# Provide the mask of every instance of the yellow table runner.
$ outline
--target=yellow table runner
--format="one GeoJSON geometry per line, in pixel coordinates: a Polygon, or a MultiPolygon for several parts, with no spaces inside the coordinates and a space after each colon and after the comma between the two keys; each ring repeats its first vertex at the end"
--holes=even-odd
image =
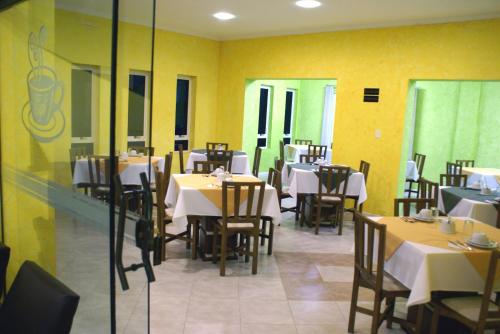
{"type": "MultiPolygon", "coordinates": [[[[463,220],[455,220],[457,233],[453,234],[445,234],[439,231],[439,223],[407,223],[398,217],[385,217],[377,222],[387,225],[385,257],[386,261],[394,254],[404,241],[408,241],[444,249],[451,249],[448,244],[448,240],[459,240],[464,241],[467,239],[467,235],[463,233],[463,220]]],[[[462,252],[482,277],[486,279],[491,251],[473,248],[473,251],[469,251],[453,248],[453,251],[462,252]]],[[[484,232],[491,240],[500,241],[500,230],[491,226],[475,221],[474,226],[474,232],[484,232]]],[[[500,278],[500,268],[497,268],[496,278],[500,278]]]]}
{"type": "MultiPolygon", "coordinates": [[[[185,175],[174,177],[178,194],[180,188],[185,187],[193,188],[199,191],[211,202],[222,211],[222,187],[216,185],[217,181],[217,178],[213,176],[209,176],[201,174],[192,174],[190,175],[185,175]]],[[[258,183],[263,181],[253,176],[233,175],[233,182],[253,182],[258,183]]],[[[230,190],[228,193],[228,212],[234,213],[234,190],[230,190]]],[[[248,194],[248,190],[242,187],[240,198],[240,204],[244,203],[247,199],[248,194]]]]}
{"type": "MultiPolygon", "coordinates": [[[[121,173],[132,164],[146,164],[150,161],[148,156],[144,156],[142,157],[128,157],[127,161],[125,161],[119,160],[118,167],[118,172],[121,173]]],[[[159,164],[158,163],[161,158],[159,157],[151,157],[151,162],[154,167],[155,167],[159,164]]]]}
{"type": "Polygon", "coordinates": [[[495,177],[498,183],[500,183],[500,169],[490,168],[486,168],[466,167],[462,167],[462,172],[467,175],[478,174],[491,175],[495,177]]]}

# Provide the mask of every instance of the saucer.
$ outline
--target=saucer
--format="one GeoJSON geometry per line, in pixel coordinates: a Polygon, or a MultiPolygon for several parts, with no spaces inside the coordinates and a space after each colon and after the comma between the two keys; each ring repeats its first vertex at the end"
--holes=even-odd
{"type": "Polygon", "coordinates": [[[497,248],[497,242],[489,240],[488,243],[489,244],[485,244],[475,243],[475,242],[471,240],[467,240],[466,243],[471,246],[478,248],[489,249],[493,249],[497,248]]]}
{"type": "Polygon", "coordinates": [[[434,218],[432,217],[428,218],[422,217],[418,215],[415,215],[411,217],[419,221],[428,222],[434,222],[434,218]]]}
{"type": "Polygon", "coordinates": [[[47,143],[52,141],[61,135],[65,129],[66,122],[63,114],[61,110],[54,107],[52,119],[46,125],[40,124],[33,118],[32,112],[30,106],[30,101],[26,102],[21,111],[22,121],[27,131],[31,133],[32,137],[41,142],[47,143]]]}

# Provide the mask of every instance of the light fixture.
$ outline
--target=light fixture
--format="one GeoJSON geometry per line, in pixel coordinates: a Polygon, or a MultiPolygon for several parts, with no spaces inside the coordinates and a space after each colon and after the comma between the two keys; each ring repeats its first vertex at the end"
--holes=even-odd
{"type": "Polygon", "coordinates": [[[296,5],[303,8],[309,8],[307,9],[314,8],[321,6],[321,2],[320,2],[316,0],[300,0],[295,2],[296,5]]]}
{"type": "Polygon", "coordinates": [[[213,16],[218,19],[223,21],[230,20],[235,18],[235,15],[232,14],[227,12],[220,12],[213,14],[213,16]]]}

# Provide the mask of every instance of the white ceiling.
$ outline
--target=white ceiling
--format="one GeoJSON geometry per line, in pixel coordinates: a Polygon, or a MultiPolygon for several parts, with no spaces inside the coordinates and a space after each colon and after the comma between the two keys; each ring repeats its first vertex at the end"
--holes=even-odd
{"type": "MultiPolygon", "coordinates": [[[[320,0],[324,5],[314,9],[303,9],[294,5],[295,0],[157,0],[156,23],[158,28],[219,40],[226,40],[257,37],[367,28],[462,21],[500,17],[500,0],[320,0]],[[221,11],[228,11],[238,16],[234,20],[222,22],[212,17],[212,14],[221,11]]],[[[120,16],[123,21],[147,25],[152,25],[152,0],[120,0],[120,16]]],[[[99,16],[110,17],[111,7],[111,0],[56,0],[57,7],[99,16]]]]}

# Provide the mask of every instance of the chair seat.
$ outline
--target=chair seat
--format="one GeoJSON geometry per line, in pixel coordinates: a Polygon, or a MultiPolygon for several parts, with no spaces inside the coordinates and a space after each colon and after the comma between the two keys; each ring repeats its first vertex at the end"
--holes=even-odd
{"type": "MultiPolygon", "coordinates": [[[[326,203],[338,203],[342,202],[342,198],[337,196],[322,196],[321,198],[321,202],[326,203]]],[[[314,199],[317,203],[320,199],[318,195],[314,195],[314,199]]]]}
{"type": "MultiPolygon", "coordinates": [[[[468,296],[470,297],[450,298],[441,300],[441,304],[442,304],[466,318],[472,321],[478,321],[479,317],[480,309],[482,301],[482,296],[468,296]]],[[[498,311],[498,306],[491,302],[490,302],[488,311],[498,311]]],[[[489,321],[495,320],[496,321],[500,320],[500,316],[499,318],[492,318],[486,319],[489,321]]]]}
{"type": "MultiPolygon", "coordinates": [[[[247,229],[245,230],[251,229],[255,227],[253,223],[237,222],[228,222],[227,227],[229,229],[247,229]]],[[[223,224],[223,220],[222,218],[217,220],[218,224],[220,226],[224,225],[223,224]]]]}
{"type": "Polygon", "coordinates": [[[395,292],[399,293],[410,292],[410,290],[400,282],[396,279],[390,275],[386,273],[384,273],[383,286],[383,290],[387,292],[395,292]]]}
{"type": "Polygon", "coordinates": [[[406,178],[406,180],[404,181],[409,182],[417,182],[419,181],[410,178],[406,178]]]}

